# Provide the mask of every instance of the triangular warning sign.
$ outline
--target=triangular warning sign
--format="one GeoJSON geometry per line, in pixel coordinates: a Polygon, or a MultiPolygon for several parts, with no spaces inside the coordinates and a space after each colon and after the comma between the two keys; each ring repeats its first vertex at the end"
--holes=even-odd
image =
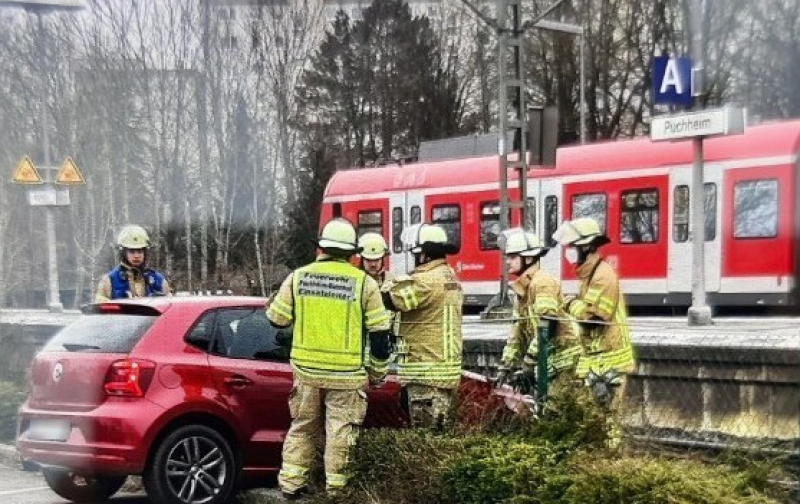
{"type": "Polygon", "coordinates": [[[81,184],[85,183],[83,176],[75,163],[71,157],[67,157],[60,168],[56,178],[56,183],[68,185],[73,184],[81,184]]]}
{"type": "Polygon", "coordinates": [[[31,160],[28,156],[24,156],[18,164],[13,175],[12,182],[20,184],[42,184],[43,180],[38,171],[31,160]]]}

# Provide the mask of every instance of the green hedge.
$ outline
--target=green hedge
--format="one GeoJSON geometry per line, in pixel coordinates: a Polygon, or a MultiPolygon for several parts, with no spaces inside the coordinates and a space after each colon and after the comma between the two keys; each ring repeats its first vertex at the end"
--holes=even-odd
{"type": "Polygon", "coordinates": [[[0,442],[7,443],[14,442],[16,435],[16,428],[18,408],[25,400],[27,396],[27,390],[23,387],[12,382],[8,382],[0,381],[0,442]]]}
{"type": "Polygon", "coordinates": [[[498,414],[497,420],[478,426],[462,427],[455,433],[441,434],[420,430],[380,430],[363,432],[353,453],[351,467],[353,478],[346,494],[335,498],[325,496],[324,492],[313,496],[308,503],[432,504],[772,504],[781,502],[770,496],[773,492],[768,483],[773,468],[754,461],[727,462],[722,459],[707,461],[664,458],[632,453],[624,448],[607,449],[608,421],[582,393],[571,392],[551,399],[549,410],[538,419],[508,418],[498,414]]]}

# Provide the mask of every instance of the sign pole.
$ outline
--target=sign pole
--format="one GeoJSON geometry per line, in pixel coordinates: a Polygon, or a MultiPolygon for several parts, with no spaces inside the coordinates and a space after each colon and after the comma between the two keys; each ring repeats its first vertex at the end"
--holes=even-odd
{"type": "MultiPolygon", "coordinates": [[[[711,310],[707,303],[705,285],[705,194],[703,175],[703,135],[698,135],[692,139],[693,152],[692,187],[690,195],[692,237],[692,304],[687,313],[688,325],[693,326],[709,325],[713,323],[711,310]]],[[[691,35],[694,66],[692,73],[692,94],[698,98],[698,110],[703,108],[702,97],[705,92],[704,87],[704,47],[703,34],[704,0],[693,0],[691,12],[691,35]]]]}
{"type": "MultiPolygon", "coordinates": [[[[57,253],[54,216],[52,206],[45,206],[45,222],[48,258],[47,276],[48,278],[47,305],[50,312],[63,312],[64,307],[60,299],[60,294],[57,253]]],[[[45,52],[45,30],[42,12],[37,11],[39,38],[39,52],[40,70],[43,77],[40,84],[41,90],[41,116],[43,160],[45,166],[50,166],[47,100],[48,94],[48,83],[45,52]]],[[[53,174],[49,172],[46,176],[46,182],[52,183],[53,174]]],[[[44,170],[48,172],[52,170],[44,170]]]]}

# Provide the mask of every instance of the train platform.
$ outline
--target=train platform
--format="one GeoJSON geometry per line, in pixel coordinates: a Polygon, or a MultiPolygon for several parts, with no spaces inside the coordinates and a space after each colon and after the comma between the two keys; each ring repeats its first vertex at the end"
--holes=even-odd
{"type": "MultiPolygon", "coordinates": [[[[686,316],[667,317],[630,317],[629,324],[634,344],[666,346],[723,346],[729,348],[760,348],[794,350],[800,351],[800,317],[782,317],[760,316],[738,317],[715,317],[713,325],[703,326],[688,326],[686,316]]],[[[61,313],[52,313],[46,310],[20,309],[2,309],[0,313],[0,324],[19,325],[64,326],[81,315],[78,310],[67,310],[61,313]]],[[[465,340],[505,340],[508,336],[511,324],[510,320],[483,320],[477,315],[465,315],[463,322],[463,332],[465,340]]]]}
{"type": "MultiPolygon", "coordinates": [[[[706,326],[688,326],[686,316],[679,317],[630,317],[629,324],[634,345],[709,347],[722,346],[728,348],[755,349],[759,348],[800,351],[800,317],[776,317],[764,316],[742,317],[719,317],[714,319],[714,324],[706,326]]],[[[464,316],[463,331],[465,340],[502,340],[508,337],[511,321],[482,320],[479,316],[464,316]]]]}

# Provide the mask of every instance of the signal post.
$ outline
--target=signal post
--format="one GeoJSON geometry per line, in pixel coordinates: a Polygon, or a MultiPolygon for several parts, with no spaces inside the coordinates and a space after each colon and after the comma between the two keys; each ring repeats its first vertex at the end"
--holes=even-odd
{"type": "Polygon", "coordinates": [[[29,205],[37,207],[43,207],[45,212],[45,228],[47,240],[48,261],[47,274],[48,281],[47,288],[47,305],[49,310],[53,312],[63,312],[63,306],[60,299],[60,293],[54,217],[53,212],[55,207],[70,205],[69,185],[83,185],[85,181],[82,174],[71,157],[67,157],[60,167],[46,166],[41,167],[47,174],[46,181],[40,174],[39,170],[28,156],[24,156],[17,165],[11,181],[16,184],[28,186],[27,197],[29,205]]]}

